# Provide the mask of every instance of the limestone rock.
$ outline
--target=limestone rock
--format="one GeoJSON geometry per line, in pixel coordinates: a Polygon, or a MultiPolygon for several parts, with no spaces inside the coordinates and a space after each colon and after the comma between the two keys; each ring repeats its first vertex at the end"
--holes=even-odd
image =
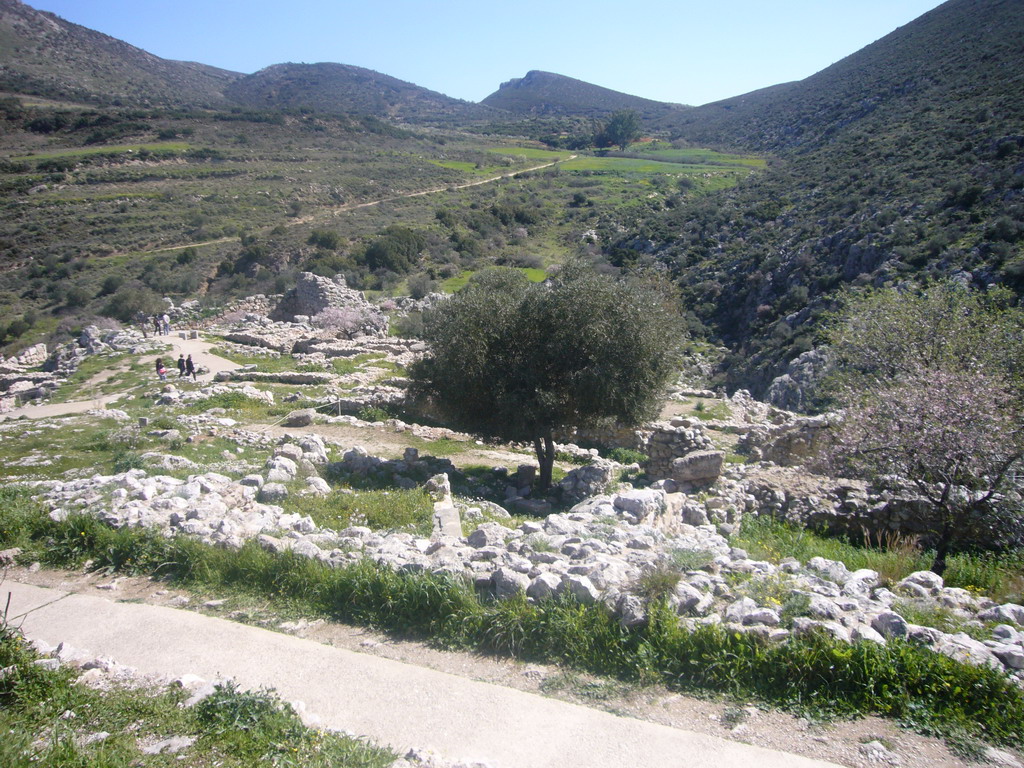
{"type": "Polygon", "coordinates": [[[679,483],[704,484],[709,484],[715,481],[721,473],[724,462],[725,455],[722,451],[707,450],[694,452],[682,457],[672,460],[671,478],[679,483]]]}
{"type": "Polygon", "coordinates": [[[316,414],[316,409],[308,408],[293,411],[288,414],[283,422],[283,426],[288,427],[304,427],[313,424],[316,414]]]}

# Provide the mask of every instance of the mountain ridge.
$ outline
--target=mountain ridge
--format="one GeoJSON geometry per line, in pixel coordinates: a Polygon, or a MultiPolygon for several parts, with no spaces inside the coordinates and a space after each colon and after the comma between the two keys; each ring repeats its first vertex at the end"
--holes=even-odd
{"type": "Polygon", "coordinates": [[[544,116],[561,116],[572,115],[590,117],[604,116],[618,110],[631,109],[647,119],[662,117],[672,111],[690,109],[684,105],[666,103],[627,94],[563,75],[539,70],[530,70],[524,77],[511,79],[501,84],[498,90],[483,99],[480,103],[514,113],[544,116]]]}
{"type": "Polygon", "coordinates": [[[280,63],[238,78],[226,86],[224,95],[232,102],[252,107],[312,109],[327,112],[357,112],[403,121],[438,120],[478,120],[493,116],[494,111],[488,107],[456,99],[435,91],[368,69],[352,65],[330,62],[314,63],[280,63]]]}
{"type": "Polygon", "coordinates": [[[103,105],[150,106],[154,104],[177,106],[217,105],[223,103],[222,88],[239,74],[195,62],[179,62],[163,59],[120,40],[65,20],[51,13],[37,10],[19,0],[0,0],[0,89],[10,92],[103,105]]]}

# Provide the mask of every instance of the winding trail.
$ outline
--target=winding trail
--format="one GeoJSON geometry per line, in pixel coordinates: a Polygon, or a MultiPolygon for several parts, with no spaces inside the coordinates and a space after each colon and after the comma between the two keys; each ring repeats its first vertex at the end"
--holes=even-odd
{"type": "Polygon", "coordinates": [[[113,597],[77,594],[8,581],[2,591],[11,593],[10,624],[21,626],[27,637],[54,645],[59,642],[127,664],[148,675],[180,676],[189,673],[211,680],[230,676],[243,688],[273,687],[286,701],[300,700],[324,727],[357,733],[401,752],[413,747],[429,749],[452,761],[481,761],[494,768],[621,768],[626,765],[665,768],[839,768],[834,764],[634,719],[406,663],[352,651],[188,611],[152,605],[114,601],[113,597]]]}
{"type": "MultiPolygon", "coordinates": [[[[429,195],[447,191],[463,189],[495,182],[522,174],[544,169],[577,158],[577,154],[550,162],[497,175],[474,181],[437,187],[413,192],[409,192],[365,202],[344,204],[331,210],[329,215],[334,218],[343,213],[404,199],[429,195]]],[[[134,253],[139,256],[239,241],[240,237],[233,236],[169,246],[134,253]]],[[[312,215],[291,220],[285,226],[294,226],[311,223],[325,217],[321,215],[312,215]]]]}

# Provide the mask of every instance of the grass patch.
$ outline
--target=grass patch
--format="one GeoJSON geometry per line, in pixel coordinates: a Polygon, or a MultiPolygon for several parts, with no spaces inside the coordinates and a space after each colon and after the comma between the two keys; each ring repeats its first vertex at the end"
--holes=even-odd
{"type": "Polygon", "coordinates": [[[187,405],[182,410],[187,413],[205,413],[214,408],[222,408],[233,416],[240,419],[257,420],[284,416],[299,406],[294,403],[277,403],[271,404],[262,400],[248,397],[240,391],[233,391],[216,394],[208,398],[187,405]]]}
{"type": "Polygon", "coordinates": [[[697,175],[712,174],[724,177],[736,178],[747,175],[752,169],[748,167],[731,167],[719,165],[698,165],[687,163],[680,163],[653,157],[647,160],[639,157],[581,156],[560,164],[560,168],[567,171],[579,171],[602,172],[630,175],[672,174],[679,175],[697,175]]]}
{"type": "MultiPolygon", "coordinates": [[[[460,290],[464,287],[475,272],[474,270],[465,270],[455,277],[449,278],[443,281],[440,285],[441,290],[446,293],[454,293],[460,290]]],[[[546,270],[537,268],[517,268],[532,282],[539,283],[547,279],[548,275],[546,270]]]]}
{"type": "MultiPolygon", "coordinates": [[[[803,563],[816,556],[843,562],[850,571],[865,568],[877,571],[883,583],[892,584],[916,571],[928,570],[934,558],[933,553],[906,546],[883,548],[858,546],[842,539],[823,536],[804,528],[784,523],[764,516],[754,517],[744,517],[740,533],[731,539],[733,544],[747,550],[751,557],[776,562],[791,555],[803,563]]],[[[948,557],[944,581],[946,586],[967,589],[976,594],[986,594],[998,602],[1020,602],[1024,597],[1024,553],[1014,553],[1001,556],[960,553],[948,557]]]]}
{"type": "Polygon", "coordinates": [[[433,504],[428,494],[422,489],[401,490],[397,489],[347,493],[336,490],[326,497],[308,496],[290,496],[281,505],[288,511],[310,516],[318,526],[338,530],[355,525],[363,525],[375,530],[404,530],[423,536],[429,536],[432,530],[433,504]]]}
{"type": "Polygon", "coordinates": [[[643,464],[649,460],[649,456],[639,451],[627,448],[617,446],[608,451],[607,456],[610,459],[618,463],[627,465],[632,464],[643,464]]]}
{"type": "Polygon", "coordinates": [[[722,401],[711,401],[710,406],[707,400],[698,399],[693,405],[692,415],[701,421],[728,420],[732,419],[732,413],[728,405],[722,401]]]}
{"type": "Polygon", "coordinates": [[[531,147],[492,147],[485,151],[506,156],[520,156],[530,160],[537,160],[551,162],[569,158],[573,153],[566,151],[554,151],[531,147]]]}
{"type": "Polygon", "coordinates": [[[767,167],[767,160],[761,157],[723,153],[714,150],[693,148],[668,148],[661,144],[654,143],[649,145],[634,145],[625,153],[615,153],[674,163],[720,167],[740,166],[759,169],[767,167]]]}
{"type": "MultiPolygon", "coordinates": [[[[74,400],[80,400],[93,394],[96,390],[85,386],[91,379],[118,366],[128,355],[128,352],[109,355],[97,355],[89,356],[83,359],[74,373],[68,377],[67,381],[50,396],[50,403],[59,403],[74,400]]],[[[121,373],[113,377],[119,391],[125,389],[126,383],[121,373]]],[[[140,377],[133,384],[142,383],[140,377]]]]}
{"type": "Polygon", "coordinates": [[[410,445],[416,448],[422,456],[447,457],[458,455],[473,448],[475,444],[464,441],[447,438],[441,438],[434,440],[427,440],[414,435],[410,435],[410,445]]]}
{"type": "Polygon", "coordinates": [[[396,757],[393,753],[350,737],[306,729],[293,709],[270,691],[241,691],[232,683],[217,686],[213,694],[192,708],[182,707],[187,694],[183,690],[121,687],[100,691],[73,682],[77,672],[70,668],[49,670],[34,664],[38,657],[16,630],[0,622],[0,666],[6,673],[0,685],[0,764],[12,768],[25,768],[38,765],[83,768],[140,768],[178,764],[174,757],[143,754],[139,745],[161,741],[171,736],[189,736],[195,741],[176,757],[190,765],[238,767],[260,764],[314,766],[318,768],[341,765],[357,768],[387,768],[396,757]],[[104,740],[84,745],[81,737],[102,731],[110,735],[104,740]]]}
{"type": "Polygon", "coordinates": [[[113,471],[113,462],[124,452],[139,449],[139,435],[131,429],[124,427],[112,419],[90,419],[80,416],[70,416],[64,419],[48,420],[44,423],[31,422],[13,423],[4,432],[5,439],[0,442],[0,461],[4,466],[4,475],[7,481],[12,482],[32,476],[57,477],[71,471],[87,469],[100,472],[113,471]]]}
{"type": "Polygon", "coordinates": [[[289,601],[314,614],[434,639],[440,645],[475,649],[561,663],[575,670],[643,683],[660,682],[675,690],[721,693],[768,702],[791,710],[821,716],[884,715],[923,731],[984,738],[995,743],[1017,744],[1024,738],[1023,691],[1001,672],[967,665],[908,643],[846,645],[819,634],[772,646],[750,635],[709,626],[690,631],[680,626],[677,615],[662,602],[652,603],[648,625],[627,631],[603,605],[583,606],[569,599],[528,604],[523,598],[494,602],[479,598],[461,576],[401,573],[365,560],[339,569],[291,554],[272,555],[251,542],[239,550],[217,549],[186,538],[166,539],[155,533],[136,529],[110,530],[92,518],[73,517],[58,523],[35,509],[26,491],[8,487],[0,490],[0,528],[5,548],[20,542],[28,547],[27,557],[40,557],[55,565],[78,565],[91,557],[97,567],[120,568],[126,555],[132,568],[205,589],[223,589],[289,601]]]}
{"type": "Polygon", "coordinates": [[[83,157],[98,155],[137,153],[144,151],[159,153],[177,153],[187,151],[191,148],[189,144],[182,142],[162,142],[164,143],[106,145],[42,151],[22,156],[12,157],[11,160],[17,162],[58,158],[83,157]]]}

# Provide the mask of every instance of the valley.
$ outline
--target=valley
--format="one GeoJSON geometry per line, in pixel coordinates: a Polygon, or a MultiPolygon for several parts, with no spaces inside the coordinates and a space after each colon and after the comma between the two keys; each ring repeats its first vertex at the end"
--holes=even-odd
{"type": "MultiPolygon", "coordinates": [[[[807,79],[696,107],[658,102],[536,69],[473,104],[350,63],[279,64],[248,74],[158,57],[15,0],[0,0],[0,571],[19,586],[106,597],[112,616],[139,603],[260,629],[251,641],[276,647],[280,632],[349,650],[457,676],[412,703],[443,715],[447,692],[478,678],[521,692],[618,714],[627,742],[657,723],[678,738],[715,737],[712,754],[746,755],[739,741],[847,766],[1022,765],[1024,686],[1024,485],[1024,16],[1015,0],[951,0],[807,79]],[[175,374],[188,355],[197,375],[175,374]]],[[[22,636],[16,604],[0,614],[0,764],[9,765],[349,765],[454,768],[470,735],[432,745],[431,729],[371,733],[388,751],[319,727],[315,718],[255,688],[176,679],[195,670],[164,669],[158,678],[59,648],[44,624],[22,636]]],[[[518,764],[541,764],[540,741],[518,764]]],[[[374,695],[357,686],[336,699],[374,695]]]]}

